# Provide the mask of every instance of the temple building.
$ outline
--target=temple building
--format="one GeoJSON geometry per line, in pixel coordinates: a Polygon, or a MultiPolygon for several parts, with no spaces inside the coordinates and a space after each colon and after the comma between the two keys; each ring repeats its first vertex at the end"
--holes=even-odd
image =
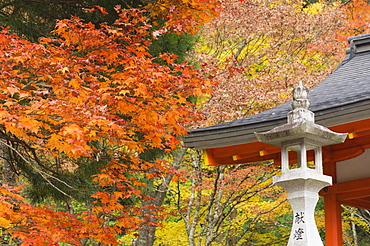
{"type": "MultiPolygon", "coordinates": [[[[292,174],[289,179],[309,180],[308,179],[320,180],[321,184],[317,186],[320,194],[324,199],[326,242],[327,246],[343,246],[342,231],[341,204],[370,210],[370,34],[366,34],[349,38],[350,47],[346,52],[346,57],[332,74],[308,92],[308,98],[298,96],[293,100],[261,113],[230,122],[204,128],[192,130],[185,140],[186,146],[204,150],[206,154],[206,163],[210,165],[226,165],[241,164],[269,160],[273,160],[276,165],[283,165],[285,172],[298,171],[289,169],[285,163],[298,163],[300,175],[292,174]],[[309,103],[309,112],[299,113],[290,113],[299,110],[308,110],[304,103],[294,107],[301,98],[309,103]],[[295,129],[298,125],[303,124],[316,126],[320,132],[302,127],[295,129]],[[305,162],[313,162],[317,165],[314,169],[308,168],[305,162]],[[287,154],[290,149],[297,153],[287,154]],[[315,176],[312,171],[317,171],[319,176],[315,176]],[[289,120],[288,113],[292,115],[289,120]]],[[[301,244],[291,241],[296,238],[293,232],[300,230],[300,237],[307,229],[297,228],[293,227],[289,245],[319,245],[313,242],[305,242],[301,244]]],[[[289,193],[279,177],[273,181],[282,186],[289,193]]],[[[293,208],[294,213],[303,213],[297,212],[300,208],[293,208]]]]}

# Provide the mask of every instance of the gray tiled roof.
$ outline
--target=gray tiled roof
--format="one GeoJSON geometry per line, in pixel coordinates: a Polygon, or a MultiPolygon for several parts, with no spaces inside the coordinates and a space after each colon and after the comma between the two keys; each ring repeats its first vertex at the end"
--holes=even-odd
{"type": "MultiPolygon", "coordinates": [[[[310,90],[309,99],[311,103],[310,110],[314,112],[316,116],[316,123],[328,127],[342,124],[361,119],[370,118],[370,34],[349,38],[351,45],[344,60],[332,74],[316,86],[310,90]]],[[[291,101],[261,113],[237,120],[209,127],[192,130],[186,138],[185,143],[187,146],[202,149],[227,146],[252,142],[256,142],[253,132],[267,131],[278,125],[286,123],[287,114],[291,110],[291,101]]]]}

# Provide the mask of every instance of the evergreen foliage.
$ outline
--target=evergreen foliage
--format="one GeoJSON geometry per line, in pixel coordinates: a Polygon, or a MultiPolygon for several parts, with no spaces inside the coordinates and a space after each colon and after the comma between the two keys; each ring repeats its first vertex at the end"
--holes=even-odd
{"type": "Polygon", "coordinates": [[[12,32],[34,42],[38,40],[38,38],[49,35],[54,28],[57,20],[67,19],[73,16],[77,16],[83,19],[87,22],[91,22],[95,24],[106,22],[110,24],[117,18],[117,14],[114,8],[117,4],[123,7],[133,7],[141,5],[141,1],[127,0],[111,0],[107,1],[103,0],[47,0],[43,1],[25,0],[0,0],[0,25],[5,27],[9,26],[12,32]],[[105,15],[100,13],[87,10],[98,6],[104,7],[109,14],[105,15]]]}

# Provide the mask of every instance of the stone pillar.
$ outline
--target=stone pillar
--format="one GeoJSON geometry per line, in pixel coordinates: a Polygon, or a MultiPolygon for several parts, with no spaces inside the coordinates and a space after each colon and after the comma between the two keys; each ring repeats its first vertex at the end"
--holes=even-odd
{"type": "Polygon", "coordinates": [[[299,168],[291,170],[286,173],[273,178],[274,183],[284,188],[287,193],[287,197],[293,211],[293,224],[288,244],[288,246],[321,246],[323,245],[315,222],[314,213],[318,198],[318,193],[322,188],[331,184],[331,177],[317,173],[315,170],[304,170],[299,168]]]}

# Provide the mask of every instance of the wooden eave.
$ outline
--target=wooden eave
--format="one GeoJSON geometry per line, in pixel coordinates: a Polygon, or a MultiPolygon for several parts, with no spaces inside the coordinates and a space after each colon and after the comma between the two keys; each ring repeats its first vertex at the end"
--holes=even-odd
{"type": "MultiPolygon", "coordinates": [[[[206,160],[209,165],[227,165],[248,163],[261,161],[272,160],[277,164],[280,164],[280,154],[281,148],[262,143],[256,141],[248,143],[223,147],[206,149],[206,160]]],[[[363,149],[370,148],[370,118],[347,123],[328,128],[336,132],[340,132],[349,133],[349,136],[344,143],[323,147],[324,159],[324,167],[325,165],[325,154],[328,152],[332,153],[330,157],[332,161],[341,161],[352,158],[364,152],[363,149]]],[[[294,162],[294,156],[292,156],[292,162],[294,162]]]]}
{"type": "MultiPolygon", "coordinates": [[[[249,144],[247,143],[257,144],[257,140],[253,132],[264,132],[273,129],[273,128],[286,123],[286,114],[281,117],[273,120],[253,123],[254,124],[238,125],[222,128],[205,130],[208,128],[204,128],[204,131],[200,132],[195,131],[190,133],[186,138],[185,143],[188,147],[192,147],[200,149],[210,149],[231,146],[249,144]]],[[[356,121],[358,121],[370,118],[370,100],[364,100],[358,102],[326,109],[315,112],[315,123],[329,128],[332,127],[356,121]]]]}

